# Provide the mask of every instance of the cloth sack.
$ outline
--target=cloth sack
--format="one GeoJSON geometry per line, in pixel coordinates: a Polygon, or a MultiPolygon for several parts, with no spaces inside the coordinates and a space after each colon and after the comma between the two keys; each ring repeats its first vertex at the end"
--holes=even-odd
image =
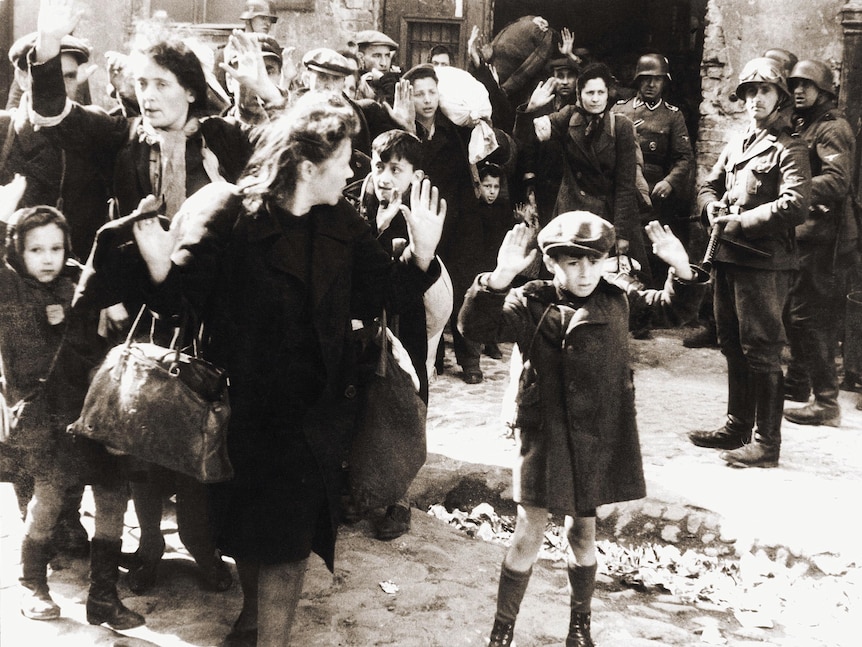
{"type": "Polygon", "coordinates": [[[361,358],[374,358],[371,372],[360,386],[360,405],[357,420],[357,430],[351,448],[349,462],[350,487],[352,500],[362,510],[391,505],[404,496],[426,458],[426,405],[418,395],[418,380],[409,357],[399,342],[386,327],[386,313],[377,322],[377,330],[361,354],[361,358]]]}
{"type": "Polygon", "coordinates": [[[196,352],[190,355],[180,350],[176,336],[173,345],[167,348],[150,342],[131,342],[146,306],[139,313],[125,342],[112,349],[99,367],[89,386],[80,417],[69,427],[68,432],[100,442],[112,451],[131,455],[192,477],[203,483],[226,481],[234,475],[227,453],[226,438],[230,413],[227,372],[198,357],[196,352]]]}
{"type": "Polygon", "coordinates": [[[547,21],[542,17],[526,15],[507,25],[496,35],[491,44],[493,53],[489,61],[496,73],[501,87],[507,95],[511,97],[533,87],[543,75],[547,62],[555,55],[556,45],[559,41],[558,31],[550,28],[547,21]]]}
{"type": "Polygon", "coordinates": [[[495,151],[499,146],[491,123],[492,109],[488,92],[484,85],[467,71],[452,66],[435,68],[438,79],[439,105],[444,115],[456,125],[473,128],[468,148],[469,164],[475,164],[495,151]]]}

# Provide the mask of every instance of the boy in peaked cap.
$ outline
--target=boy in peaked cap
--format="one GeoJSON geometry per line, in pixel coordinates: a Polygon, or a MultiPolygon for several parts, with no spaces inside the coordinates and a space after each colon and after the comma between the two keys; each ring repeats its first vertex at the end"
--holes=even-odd
{"type": "Polygon", "coordinates": [[[598,505],[641,498],[646,494],[635,414],[634,389],[628,351],[628,314],[630,302],[663,308],[679,322],[695,315],[707,278],[703,272],[691,266],[684,247],[668,228],[653,220],[645,227],[655,252],[673,268],[663,290],[640,290],[630,281],[605,274],[605,261],[616,239],[612,223],[584,210],[560,214],[539,232],[537,243],[553,279],[532,281],[510,290],[511,281],[531,263],[536,253],[529,228],[520,223],[505,235],[494,272],[480,274],[467,294],[457,322],[464,336],[480,343],[516,342],[524,359],[516,395],[514,426],[519,445],[518,462],[513,472],[513,498],[518,504],[515,532],[501,567],[496,614],[488,647],[511,646],[515,620],[542,542],[549,514],[565,515],[568,573],[571,590],[571,619],[566,645],[590,647],[590,606],[596,578],[595,516],[598,505]]]}

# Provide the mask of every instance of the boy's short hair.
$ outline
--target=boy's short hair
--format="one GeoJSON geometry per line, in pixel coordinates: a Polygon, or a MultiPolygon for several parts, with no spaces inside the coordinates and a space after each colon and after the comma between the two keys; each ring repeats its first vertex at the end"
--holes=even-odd
{"type": "Polygon", "coordinates": [[[502,178],[502,170],[500,166],[494,163],[486,163],[478,167],[478,176],[480,181],[484,180],[487,177],[502,178]]]}
{"type": "Polygon", "coordinates": [[[439,84],[439,79],[435,70],[434,66],[429,63],[422,63],[413,67],[403,74],[402,79],[408,81],[412,84],[417,80],[425,78],[433,79],[435,83],[439,84]]]}
{"type": "Polygon", "coordinates": [[[447,46],[442,44],[438,44],[431,47],[428,57],[429,62],[435,56],[439,54],[444,54],[450,57],[450,59],[453,58],[451,50],[447,46]]]}
{"type": "Polygon", "coordinates": [[[559,215],[548,223],[539,233],[537,239],[539,247],[543,254],[552,257],[563,255],[600,257],[608,253],[616,242],[614,226],[606,220],[588,211],[570,211],[559,215]]]}
{"type": "Polygon", "coordinates": [[[422,150],[421,141],[414,134],[398,129],[393,129],[380,134],[371,142],[372,153],[376,153],[381,160],[386,163],[395,158],[404,160],[412,165],[416,170],[420,166],[422,150]]]}

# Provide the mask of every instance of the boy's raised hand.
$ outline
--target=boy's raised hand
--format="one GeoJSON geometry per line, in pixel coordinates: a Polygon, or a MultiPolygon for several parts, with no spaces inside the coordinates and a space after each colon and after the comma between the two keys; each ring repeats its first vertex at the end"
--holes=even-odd
{"type": "Polygon", "coordinates": [[[498,251],[497,266],[488,278],[486,283],[489,288],[496,290],[501,290],[507,288],[519,273],[525,270],[533,261],[537,253],[534,243],[534,233],[526,224],[520,223],[514,226],[506,235],[498,251]]]}
{"type": "Polygon", "coordinates": [[[8,223],[9,219],[16,210],[19,203],[26,189],[26,179],[23,175],[16,174],[13,180],[7,184],[0,187],[0,222],[8,223]]]}
{"type": "Polygon", "coordinates": [[[652,244],[653,252],[662,260],[674,269],[677,276],[682,279],[687,280],[691,279],[693,275],[689,263],[689,256],[682,243],[672,232],[667,225],[662,225],[657,221],[653,220],[646,225],[645,230],[652,244]]]}
{"type": "Polygon", "coordinates": [[[406,80],[400,80],[396,83],[394,96],[393,107],[386,102],[382,104],[392,119],[405,130],[413,134],[416,134],[415,113],[415,106],[413,96],[413,89],[411,83],[406,80]]]}
{"type": "Polygon", "coordinates": [[[432,186],[430,181],[426,178],[419,182],[414,182],[411,191],[410,209],[403,212],[407,222],[410,238],[411,252],[415,262],[422,270],[427,270],[436,253],[436,249],[441,237],[447,209],[446,200],[439,197],[439,192],[437,188],[432,186]]]}

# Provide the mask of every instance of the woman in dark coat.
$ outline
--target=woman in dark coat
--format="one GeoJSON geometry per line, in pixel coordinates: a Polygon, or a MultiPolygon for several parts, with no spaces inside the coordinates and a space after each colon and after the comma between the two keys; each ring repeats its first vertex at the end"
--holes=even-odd
{"type": "Polygon", "coordinates": [[[609,116],[609,93],[615,81],[608,67],[600,62],[585,67],[577,82],[578,103],[567,105],[552,114],[534,118],[534,113],[554,100],[555,79],[551,78],[538,85],[527,104],[517,109],[514,136],[519,145],[529,149],[535,142],[556,141],[562,143],[564,164],[563,175],[553,215],[575,210],[587,210],[612,222],[617,234],[617,253],[630,255],[641,264],[641,278],[645,277],[649,267],[641,228],[636,186],[637,144],[634,126],[624,115],[609,116]]]}
{"type": "MultiPolygon", "coordinates": [[[[79,17],[70,4],[61,2],[40,13],[38,44],[30,58],[34,117],[33,123],[59,146],[109,169],[113,176],[112,194],[120,215],[128,214],[150,193],[159,199],[161,213],[171,219],[187,196],[213,181],[236,182],[252,150],[249,128],[232,119],[206,117],[207,85],[204,71],[196,54],[173,34],[159,32],[150,38],[139,38],[128,58],[128,72],[134,80],[140,117],[129,118],[82,106],[66,99],[59,54],[61,40],[76,27],[79,17]]],[[[153,586],[165,545],[161,530],[163,497],[177,493],[177,518],[181,540],[200,567],[207,588],[223,591],[232,585],[230,571],[216,552],[205,514],[205,491],[195,480],[139,461],[132,474],[131,489],[142,534],[136,554],[128,559],[130,588],[139,594],[153,586]]],[[[283,97],[267,75],[259,47],[248,35],[238,33],[230,39],[239,63],[229,71],[269,105],[282,106],[283,97]]],[[[110,300],[107,295],[103,306],[111,329],[120,332],[128,325],[128,313],[139,311],[141,300],[110,300]]]]}
{"type": "Polygon", "coordinates": [[[414,187],[408,224],[411,240],[401,262],[393,262],[372,234],[368,224],[340,197],[350,171],[351,137],[357,129],[356,116],[344,101],[307,95],[279,122],[264,129],[259,145],[239,185],[213,184],[190,198],[167,233],[152,218],[135,224],[135,236],[156,288],[150,303],[167,314],[186,298],[208,325],[208,358],[230,372],[232,413],[228,449],[237,476],[213,489],[219,547],[236,559],[244,594],[244,609],[233,631],[234,636],[258,632],[258,645],[286,644],[310,552],[317,552],[332,570],[342,484],[342,465],[347,453],[357,405],[356,369],[350,319],[374,317],[385,306],[394,314],[413,301],[439,277],[439,264],[433,260],[446,208],[426,181],[414,187]]]}

